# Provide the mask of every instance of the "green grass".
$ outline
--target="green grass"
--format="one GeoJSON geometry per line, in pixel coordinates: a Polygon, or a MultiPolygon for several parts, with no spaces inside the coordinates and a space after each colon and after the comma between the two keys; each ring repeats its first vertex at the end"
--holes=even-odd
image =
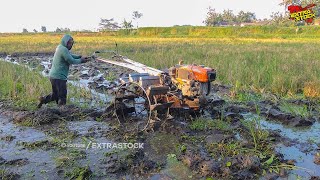
{"type": "Polygon", "coordinates": [[[72,150],[60,151],[60,154],[56,157],[55,158],[55,162],[58,168],[59,167],[67,167],[65,168],[71,167],[79,163],[77,162],[79,159],[83,159],[87,156],[86,155],[85,151],[81,151],[76,149],[70,149],[72,150]]]}
{"type": "Polygon", "coordinates": [[[41,76],[39,73],[28,70],[27,68],[9,63],[8,62],[0,61],[0,99],[8,99],[12,100],[15,104],[17,106],[29,109],[33,109],[38,101],[39,96],[50,92],[51,88],[50,84],[48,79],[41,76]]]}
{"type": "Polygon", "coordinates": [[[307,118],[311,116],[311,111],[309,110],[307,105],[297,105],[289,103],[283,102],[280,105],[280,109],[285,112],[288,113],[293,114],[295,116],[299,116],[307,118]]]}
{"type": "Polygon", "coordinates": [[[189,127],[191,130],[202,131],[215,129],[225,131],[229,131],[230,129],[230,123],[226,121],[218,119],[215,120],[202,118],[197,118],[199,119],[196,119],[190,123],[189,127]]]}
{"type": "Polygon", "coordinates": [[[67,177],[71,179],[75,179],[79,180],[90,179],[91,175],[92,177],[92,172],[88,166],[84,167],[75,167],[70,171],[65,173],[65,177],[67,177]]]}
{"type": "Polygon", "coordinates": [[[0,169],[0,179],[3,180],[10,180],[17,179],[18,177],[17,175],[13,173],[8,171],[8,170],[4,168],[5,169],[0,169]]]}
{"type": "Polygon", "coordinates": [[[238,92],[235,96],[235,98],[233,98],[237,101],[244,102],[256,102],[262,99],[262,98],[261,94],[246,92],[238,92]]]}
{"type": "MultiPolygon", "coordinates": [[[[319,37],[320,35],[320,29],[316,26],[309,26],[301,27],[299,33],[296,33],[296,26],[289,27],[271,26],[257,26],[235,27],[205,27],[183,26],[178,27],[154,27],[140,28],[138,32],[132,31],[129,35],[132,36],[139,36],[148,37],[152,36],[163,37],[198,37],[203,38],[201,37],[219,38],[228,36],[229,37],[240,37],[249,38],[247,37],[256,38],[287,38],[302,37],[306,38],[319,37]]],[[[121,36],[128,35],[126,31],[119,31],[116,35],[121,36]]]]}
{"type": "MultiPolygon", "coordinates": [[[[0,100],[11,100],[15,106],[28,110],[32,110],[36,109],[39,97],[51,93],[51,85],[49,80],[47,77],[43,77],[39,72],[30,70],[26,67],[6,62],[0,60],[0,100]]],[[[97,106],[101,103],[97,97],[92,96],[91,92],[82,87],[73,86],[68,83],[68,103],[73,103],[81,107],[88,107],[91,101],[97,102],[97,106]]]]}

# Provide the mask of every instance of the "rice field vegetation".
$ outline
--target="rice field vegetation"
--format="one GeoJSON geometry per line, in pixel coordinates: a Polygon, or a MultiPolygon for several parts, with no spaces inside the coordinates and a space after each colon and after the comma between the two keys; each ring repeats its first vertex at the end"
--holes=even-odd
{"type": "MultiPolygon", "coordinates": [[[[43,77],[39,72],[32,71],[28,68],[24,66],[14,64],[0,60],[0,100],[8,100],[14,103],[14,107],[18,107],[27,110],[31,110],[36,109],[39,97],[51,93],[51,85],[49,80],[47,77],[43,77]]],[[[94,98],[90,92],[84,88],[75,86],[68,84],[68,100],[80,106],[87,106],[94,98]]]]}
{"type": "MultiPolygon", "coordinates": [[[[302,94],[307,97],[320,97],[320,31],[318,27],[303,27],[299,34],[295,32],[296,27],[278,27],[260,26],[258,27],[185,27],[159,28],[140,28],[139,31],[134,30],[129,34],[125,34],[126,31],[94,33],[87,33],[75,32],[71,33],[76,41],[72,52],[89,56],[96,50],[116,50],[121,54],[135,60],[156,68],[163,69],[173,66],[182,60],[186,63],[204,64],[217,70],[218,76],[217,83],[233,85],[234,90],[253,90],[259,92],[271,92],[283,96],[293,96],[297,94],[302,94]],[[118,45],[116,49],[115,44],[118,45]]],[[[60,41],[63,34],[49,33],[27,33],[25,34],[0,34],[0,52],[10,54],[14,53],[35,52],[54,52],[55,48],[60,41]]],[[[111,57],[107,53],[104,57],[111,57]]]]}

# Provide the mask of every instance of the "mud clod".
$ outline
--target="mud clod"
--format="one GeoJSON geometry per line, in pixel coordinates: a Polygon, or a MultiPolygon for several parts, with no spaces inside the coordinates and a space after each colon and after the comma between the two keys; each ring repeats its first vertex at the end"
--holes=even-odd
{"type": "Polygon", "coordinates": [[[20,175],[17,174],[12,172],[9,172],[4,169],[0,169],[0,179],[3,180],[16,180],[20,179],[20,175]]]}
{"type": "Polygon", "coordinates": [[[120,161],[117,159],[119,158],[118,155],[114,155],[116,154],[109,156],[104,159],[103,163],[106,164],[105,167],[107,172],[110,173],[115,173],[119,171],[122,167],[120,161]]]}
{"type": "Polygon", "coordinates": [[[28,164],[29,162],[27,158],[22,158],[20,159],[16,159],[8,161],[4,164],[8,165],[12,165],[21,166],[28,164]]]}
{"type": "Polygon", "coordinates": [[[243,155],[239,155],[235,157],[234,157],[231,164],[232,164],[231,167],[238,170],[242,170],[244,169],[249,170],[255,173],[258,173],[260,171],[261,167],[260,159],[258,157],[254,156],[243,155]]]}
{"type": "Polygon", "coordinates": [[[192,169],[196,167],[202,159],[199,155],[195,154],[193,154],[189,152],[190,153],[186,153],[188,154],[182,156],[181,159],[181,160],[187,167],[192,168],[192,169]]]}
{"type": "Polygon", "coordinates": [[[222,134],[215,134],[213,135],[208,135],[205,139],[206,144],[209,145],[213,143],[219,143],[223,141],[231,138],[233,136],[222,134]]]}
{"type": "Polygon", "coordinates": [[[43,141],[27,142],[17,142],[18,145],[22,145],[25,148],[33,150],[32,149],[40,148],[48,150],[48,149],[56,147],[56,144],[51,142],[47,140],[41,140],[43,141]]]}
{"type": "Polygon", "coordinates": [[[202,176],[217,176],[221,171],[221,164],[212,160],[208,161],[202,161],[199,165],[200,172],[202,176]]]}
{"type": "Polygon", "coordinates": [[[18,112],[14,113],[13,117],[13,121],[16,123],[19,123],[31,126],[36,126],[53,123],[55,121],[59,119],[61,114],[57,109],[50,109],[44,108],[46,109],[41,109],[37,111],[31,112],[24,111],[22,112],[18,112]]]}
{"type": "Polygon", "coordinates": [[[44,108],[34,111],[23,111],[11,112],[10,114],[13,118],[13,122],[28,126],[39,126],[47,124],[51,124],[57,121],[61,120],[65,121],[69,121],[82,120],[80,119],[84,117],[88,118],[91,117],[94,119],[103,115],[104,112],[102,111],[97,110],[93,109],[81,109],[73,105],[67,105],[62,107],[54,108],[44,108]]]}
{"type": "Polygon", "coordinates": [[[314,158],[314,163],[318,165],[320,165],[320,153],[317,153],[314,158]]]}
{"type": "Polygon", "coordinates": [[[5,163],[7,161],[5,159],[0,156],[0,165],[5,163]]]}
{"type": "Polygon", "coordinates": [[[311,176],[310,180],[320,180],[320,176],[311,176]]]}
{"type": "Polygon", "coordinates": [[[252,104],[248,104],[253,112],[255,112],[258,108],[260,111],[261,115],[263,115],[270,119],[278,121],[285,125],[287,125],[291,127],[307,127],[312,125],[316,122],[316,118],[311,116],[305,117],[282,111],[279,104],[275,104],[274,102],[264,101],[260,101],[262,102],[252,104]]]}
{"type": "Polygon", "coordinates": [[[16,137],[11,135],[7,135],[9,136],[1,137],[0,140],[9,141],[7,142],[13,141],[16,137]]]}

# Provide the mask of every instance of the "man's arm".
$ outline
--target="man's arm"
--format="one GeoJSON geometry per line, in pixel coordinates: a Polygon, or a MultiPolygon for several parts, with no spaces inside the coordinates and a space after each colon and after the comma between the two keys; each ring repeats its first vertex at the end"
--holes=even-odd
{"type": "Polygon", "coordinates": [[[78,55],[70,53],[73,58],[78,59],[82,57],[81,55],[78,55]]]}
{"type": "Polygon", "coordinates": [[[62,57],[70,64],[80,64],[81,62],[81,58],[74,58],[71,54],[67,49],[65,49],[62,54],[62,57]]]}

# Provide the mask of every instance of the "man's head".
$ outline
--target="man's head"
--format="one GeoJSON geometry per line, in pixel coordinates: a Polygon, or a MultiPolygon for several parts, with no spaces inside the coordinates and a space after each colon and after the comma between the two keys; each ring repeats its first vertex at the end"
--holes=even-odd
{"type": "Polygon", "coordinates": [[[71,50],[73,46],[74,42],[73,38],[72,38],[67,42],[67,46],[66,46],[68,50],[71,50]]]}
{"type": "Polygon", "coordinates": [[[74,42],[73,38],[68,34],[65,34],[62,39],[61,42],[61,44],[67,48],[69,50],[71,50],[74,42]]]}

